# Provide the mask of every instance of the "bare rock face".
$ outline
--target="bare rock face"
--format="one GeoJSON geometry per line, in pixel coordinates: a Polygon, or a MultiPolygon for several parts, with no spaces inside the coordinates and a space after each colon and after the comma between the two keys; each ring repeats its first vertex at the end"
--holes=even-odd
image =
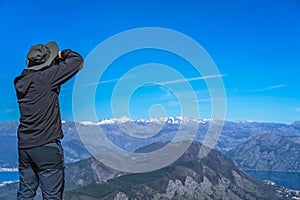
{"type": "Polygon", "coordinates": [[[128,200],[129,199],[127,195],[126,194],[122,192],[118,192],[114,198],[114,200],[128,200]]]}
{"type": "Polygon", "coordinates": [[[165,193],[160,196],[162,196],[166,197],[168,199],[173,199],[175,195],[177,195],[185,197],[189,199],[193,199],[194,197],[194,191],[196,191],[199,187],[200,186],[199,183],[195,182],[190,176],[187,176],[184,184],[179,180],[175,180],[175,183],[173,180],[169,180],[169,182],[165,193]]]}

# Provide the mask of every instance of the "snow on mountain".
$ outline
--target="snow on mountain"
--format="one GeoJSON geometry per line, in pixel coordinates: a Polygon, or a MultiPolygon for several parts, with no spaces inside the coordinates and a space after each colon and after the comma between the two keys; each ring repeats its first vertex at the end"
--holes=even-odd
{"type": "Polygon", "coordinates": [[[133,121],[133,120],[126,116],[125,116],[118,118],[102,119],[100,121],[96,122],[88,121],[84,121],[80,122],[80,124],[88,126],[86,125],[103,125],[108,124],[123,123],[129,122],[133,121]]]}
{"type": "Polygon", "coordinates": [[[99,123],[98,122],[86,121],[82,121],[84,122],[80,122],[80,124],[88,126],[89,125],[99,125],[99,123]]]}
{"type": "Polygon", "coordinates": [[[177,124],[193,121],[200,123],[206,123],[210,121],[210,119],[191,119],[184,117],[176,117],[158,118],[151,118],[147,120],[143,119],[135,120],[132,119],[127,116],[123,116],[119,118],[102,119],[97,122],[87,121],[85,121],[79,122],[83,125],[102,125],[106,124],[125,123],[129,122],[146,123],[162,123],[177,124]]]}

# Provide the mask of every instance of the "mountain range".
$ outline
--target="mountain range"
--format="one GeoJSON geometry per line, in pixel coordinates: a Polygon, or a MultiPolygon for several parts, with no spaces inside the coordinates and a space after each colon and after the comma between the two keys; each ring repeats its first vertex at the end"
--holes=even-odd
{"type": "MultiPolygon", "coordinates": [[[[299,193],[270,184],[265,184],[252,178],[242,171],[234,162],[245,169],[288,170],[298,170],[300,128],[299,121],[289,125],[285,124],[242,121],[238,122],[225,121],[222,132],[213,150],[205,158],[199,158],[197,154],[209,125],[213,126],[219,121],[213,120],[191,120],[180,118],[175,118],[144,120],[132,120],[128,118],[119,119],[104,119],[98,122],[63,122],[64,139],[62,140],[65,152],[65,157],[67,162],[66,169],[66,192],[65,199],[146,199],[164,199],[292,199],[292,197],[299,196],[299,193]],[[194,126],[197,125],[195,140],[186,152],[174,163],[164,168],[153,172],[134,174],[128,174],[111,168],[91,157],[90,153],[84,147],[78,134],[77,129],[88,135],[100,128],[106,133],[107,138],[115,144],[126,151],[139,153],[155,151],[173,139],[181,126],[184,134],[190,134],[190,126],[194,126]],[[141,138],[126,134],[128,132],[136,132],[145,134],[152,133],[155,129],[156,134],[148,138],[141,138]],[[224,156],[221,154],[231,157],[234,161],[224,156]],[[278,159],[282,162],[277,163],[278,159]],[[289,158],[284,159],[279,157],[289,158]]],[[[1,151],[6,153],[0,154],[0,164],[2,168],[17,167],[17,158],[16,133],[17,123],[12,122],[0,123],[0,133],[1,151]]],[[[14,197],[17,187],[16,183],[0,187],[0,199],[9,199],[14,197]]]]}
{"type": "MultiPolygon", "coordinates": [[[[274,200],[279,199],[294,199],[299,197],[299,192],[288,190],[277,186],[263,183],[252,178],[238,168],[232,160],[227,158],[217,151],[213,150],[204,158],[199,158],[199,151],[202,145],[197,142],[193,142],[186,152],[174,163],[166,167],[159,170],[145,173],[127,174],[106,181],[92,183],[82,188],[66,191],[64,199],[69,200],[79,200],[84,199],[93,200],[100,199],[105,200],[112,199],[119,200],[123,199],[150,200],[154,200],[159,199],[164,200],[175,199],[173,200],[184,199],[190,200],[195,199],[204,199],[208,200],[223,199],[229,199],[242,200],[247,199],[251,200],[270,199],[274,200]]],[[[163,145],[154,144],[138,150],[138,152],[145,152],[152,151],[158,147],[163,145]]]]}
{"type": "MultiPolygon", "coordinates": [[[[192,127],[197,126],[194,141],[198,143],[203,143],[208,128],[220,123],[224,124],[222,131],[214,147],[214,149],[231,158],[240,167],[245,170],[254,170],[296,172],[300,170],[300,122],[295,122],[291,124],[257,122],[249,121],[235,121],[237,122],[200,119],[170,118],[161,119],[141,120],[133,120],[125,117],[116,119],[104,119],[97,122],[77,122],[63,121],[63,131],[65,136],[62,141],[67,165],[66,170],[66,189],[70,190],[82,187],[88,187],[89,184],[93,184],[93,187],[112,187],[110,186],[105,186],[109,181],[102,186],[105,181],[110,180],[122,180],[130,175],[108,167],[94,159],[83,144],[77,130],[79,129],[83,135],[89,136],[100,128],[111,142],[117,146],[129,152],[152,151],[159,149],[174,138],[180,128],[183,134],[182,141],[184,141],[186,135],[191,134],[192,127]],[[138,133],[142,135],[151,135],[147,138],[139,137],[126,133],[138,133]]],[[[0,168],[17,168],[17,141],[16,132],[18,124],[14,122],[4,122],[0,124],[0,153],[0,168]]],[[[201,186],[201,181],[195,179],[190,175],[174,179],[163,178],[165,184],[174,181],[170,184],[181,184],[184,189],[186,180],[190,183],[194,181],[201,186]]],[[[0,193],[4,194],[8,192],[11,196],[15,191],[17,186],[13,184],[9,184],[0,188],[0,193]]],[[[182,167],[172,165],[165,169],[175,177],[178,169],[182,167]]],[[[126,196],[131,196],[122,190],[109,195],[126,196]]],[[[167,186],[164,191],[153,192],[158,195],[166,195],[167,186]]],[[[150,187],[146,183],[145,187],[150,187]]],[[[156,173],[160,174],[159,169],[156,173]]]]}
{"type": "MultiPolygon", "coordinates": [[[[292,200],[300,197],[300,192],[286,189],[275,185],[271,182],[262,182],[254,179],[241,170],[233,161],[215,150],[207,149],[211,152],[204,158],[199,158],[199,151],[202,146],[199,142],[193,142],[184,154],[176,161],[167,167],[151,172],[130,174],[117,171],[106,166],[94,158],[90,158],[66,165],[66,191],[64,195],[64,200],[98,200],[96,199],[108,200],[112,199],[117,200],[130,199],[143,200],[158,199],[167,200],[174,199],[199,200],[204,199],[208,200],[223,199],[230,199],[241,200],[248,199],[263,200],[270,199],[274,200],[285,199],[292,200]]],[[[17,182],[0,187],[0,200],[14,199],[18,186],[17,182]]],[[[137,150],[137,152],[150,152],[165,144],[155,143],[137,150]]],[[[39,190],[35,199],[41,199],[41,194],[39,190]]]]}
{"type": "MultiPolygon", "coordinates": [[[[215,149],[231,157],[239,164],[243,161],[242,167],[245,168],[271,170],[300,170],[300,165],[290,160],[283,157],[294,157],[296,161],[300,159],[295,147],[297,151],[297,142],[300,135],[300,122],[295,122],[291,124],[271,123],[244,121],[230,122],[232,121],[223,121],[224,125],[220,137],[216,139],[215,149]],[[256,159],[261,159],[282,160],[283,163],[279,165],[274,165],[257,166],[245,164],[254,160],[246,161],[249,156],[243,156],[247,154],[238,154],[243,151],[251,152],[256,155],[256,159]],[[269,142],[270,151],[275,150],[280,152],[275,157],[272,153],[266,154],[263,158],[258,151],[250,151],[264,145],[264,142],[269,142]],[[283,148],[283,140],[285,145],[291,146],[283,148]],[[272,138],[269,138],[268,133],[272,133],[272,138]],[[262,142],[256,142],[260,137],[262,142]],[[283,139],[278,140],[279,137],[283,139]]],[[[158,142],[167,142],[172,140],[177,133],[180,127],[182,127],[183,135],[187,135],[191,134],[191,126],[197,126],[194,140],[203,143],[208,128],[217,124],[216,120],[173,118],[142,120],[132,120],[125,117],[114,119],[103,119],[98,122],[76,122],[64,121],[62,126],[65,137],[62,141],[64,149],[66,162],[71,163],[91,157],[91,155],[83,145],[77,131],[78,127],[84,135],[96,132],[100,127],[112,143],[126,151],[133,152],[142,147],[158,142]],[[135,137],[127,134],[127,132],[134,133],[146,134],[154,132],[155,134],[148,138],[135,137]]],[[[16,132],[18,123],[14,122],[4,122],[0,124],[0,152],[6,152],[0,154],[0,168],[17,168],[17,141],[16,132]]],[[[262,165],[267,162],[258,162],[262,165]]]]}

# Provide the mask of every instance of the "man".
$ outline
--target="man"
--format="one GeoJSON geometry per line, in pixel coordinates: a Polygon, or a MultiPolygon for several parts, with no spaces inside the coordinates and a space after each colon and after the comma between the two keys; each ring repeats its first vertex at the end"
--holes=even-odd
{"type": "Polygon", "coordinates": [[[40,184],[43,199],[62,199],[64,187],[64,169],[63,150],[60,141],[63,137],[60,113],[60,109],[58,99],[61,85],[73,77],[83,66],[83,58],[77,53],[69,49],[61,51],[59,51],[58,45],[54,42],[50,42],[45,45],[38,44],[31,47],[27,55],[26,64],[26,68],[21,75],[15,78],[14,83],[17,95],[20,114],[20,122],[17,133],[18,139],[19,166],[20,180],[19,188],[17,195],[17,200],[33,199],[36,194],[36,190],[40,184]]]}

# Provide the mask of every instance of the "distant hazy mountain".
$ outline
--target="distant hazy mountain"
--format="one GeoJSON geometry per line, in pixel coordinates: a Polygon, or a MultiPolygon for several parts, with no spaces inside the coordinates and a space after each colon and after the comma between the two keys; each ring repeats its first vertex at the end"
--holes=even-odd
{"type": "MultiPolygon", "coordinates": [[[[205,199],[209,200],[222,199],[233,199],[238,200],[251,199],[255,200],[264,199],[291,199],[297,193],[275,186],[267,185],[262,182],[253,179],[238,168],[230,159],[225,157],[220,153],[213,149],[206,158],[200,159],[198,156],[201,145],[195,141],[189,148],[176,162],[169,166],[159,170],[147,173],[129,174],[103,182],[94,183],[76,190],[67,191],[64,199],[69,200],[90,199],[88,200],[104,199],[102,200],[119,199],[153,200],[158,199],[184,199],[188,200],[197,199],[205,199]]],[[[151,145],[137,151],[143,152],[155,149],[161,145],[157,144],[151,145]]]]}
{"type": "Polygon", "coordinates": [[[300,121],[296,121],[290,125],[286,126],[283,126],[277,129],[276,129],[275,133],[276,133],[280,135],[289,136],[300,136],[300,121]]]}
{"type": "Polygon", "coordinates": [[[3,136],[15,136],[17,131],[18,125],[18,123],[16,122],[1,122],[0,125],[0,135],[3,136]]]}
{"type": "Polygon", "coordinates": [[[284,136],[278,135],[274,133],[262,133],[260,134],[256,134],[251,137],[244,143],[240,145],[236,148],[228,152],[227,155],[232,158],[244,169],[249,169],[267,171],[300,171],[300,137],[294,136],[284,136]]]}

